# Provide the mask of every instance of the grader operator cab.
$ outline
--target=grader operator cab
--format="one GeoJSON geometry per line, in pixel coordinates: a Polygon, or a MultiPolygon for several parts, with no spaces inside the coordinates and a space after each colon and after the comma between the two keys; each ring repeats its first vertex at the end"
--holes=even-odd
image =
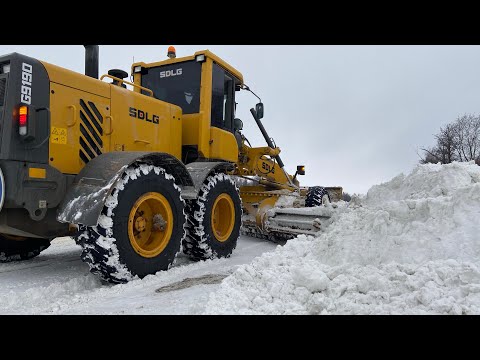
{"type": "Polygon", "coordinates": [[[16,53],[0,57],[0,262],[32,258],[48,247],[53,237],[73,236],[82,249],[82,259],[89,264],[92,272],[111,282],[118,283],[168,269],[180,251],[197,260],[231,256],[241,232],[271,239],[290,238],[299,234],[315,234],[319,227],[319,218],[328,218],[328,211],[302,213],[302,207],[310,207],[341,198],[342,188],[300,187],[296,176],[305,172],[301,165],[293,177],[287,173],[279,155],[280,149],[274,145],[261,122],[264,110],[261,100],[251,112],[267,143],[266,147],[252,147],[242,133],[242,120],[235,118],[235,93],[248,88],[241,73],[208,50],[197,52],[191,56],[176,58],[174,49],[169,49],[169,59],[153,63],[136,62],[132,65],[130,82],[125,71],[114,69],[98,79],[98,46],[86,46],[85,75],[16,53]],[[277,200],[286,194],[294,199],[293,209],[276,207],[277,200]]]}

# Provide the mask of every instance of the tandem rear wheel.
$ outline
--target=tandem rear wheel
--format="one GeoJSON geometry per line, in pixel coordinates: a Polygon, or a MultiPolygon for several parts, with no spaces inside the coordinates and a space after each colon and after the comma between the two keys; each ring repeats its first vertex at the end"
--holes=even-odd
{"type": "Polygon", "coordinates": [[[166,270],[173,264],[185,234],[184,226],[186,221],[184,211],[184,201],[181,197],[181,189],[175,184],[173,176],[169,174],[162,168],[151,165],[138,164],[129,168],[115,185],[105,204],[96,226],[86,227],[77,238],[77,242],[83,247],[82,260],[89,264],[91,272],[100,275],[104,280],[114,283],[124,283],[136,277],[142,278],[150,274],[154,274],[159,271],[166,270]]]}
{"type": "Polygon", "coordinates": [[[187,235],[183,243],[183,252],[194,260],[202,260],[226,257],[230,256],[236,247],[240,231],[242,210],[239,192],[232,178],[225,174],[219,173],[207,177],[200,190],[197,199],[187,203],[187,212],[188,216],[187,225],[187,235]]]}

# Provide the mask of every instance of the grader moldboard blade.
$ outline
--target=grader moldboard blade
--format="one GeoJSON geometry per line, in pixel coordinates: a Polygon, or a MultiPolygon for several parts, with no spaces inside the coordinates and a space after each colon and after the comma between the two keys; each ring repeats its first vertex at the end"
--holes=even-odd
{"type": "Polygon", "coordinates": [[[269,204],[262,204],[258,209],[254,216],[250,213],[245,214],[242,218],[242,234],[272,241],[283,245],[287,240],[292,239],[299,235],[303,235],[318,236],[320,232],[333,222],[332,216],[337,205],[328,201],[318,206],[312,207],[283,207],[278,198],[270,198],[269,204]]]}

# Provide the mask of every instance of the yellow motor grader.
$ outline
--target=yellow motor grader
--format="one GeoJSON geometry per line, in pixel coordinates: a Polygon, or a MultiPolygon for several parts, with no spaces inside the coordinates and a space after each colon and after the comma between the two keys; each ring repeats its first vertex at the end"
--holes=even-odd
{"type": "Polygon", "coordinates": [[[131,76],[123,70],[113,69],[99,78],[98,69],[99,46],[85,44],[85,75],[17,53],[0,56],[0,261],[30,259],[48,247],[52,238],[70,235],[82,246],[82,259],[89,264],[92,271],[108,281],[118,283],[168,269],[180,251],[197,260],[229,256],[235,248],[241,230],[252,235],[273,239],[294,237],[298,234],[315,234],[323,217],[328,219],[328,211],[320,206],[317,212],[301,211],[342,197],[341,187],[300,187],[297,177],[306,171],[299,165],[294,175],[287,174],[280,156],[280,149],[274,145],[262,124],[264,109],[261,101],[250,111],[266,141],[266,147],[251,147],[242,132],[243,122],[235,117],[235,93],[249,90],[241,73],[208,50],[177,59],[174,48],[169,48],[167,60],[151,63],[137,62],[132,65],[131,76]]]}

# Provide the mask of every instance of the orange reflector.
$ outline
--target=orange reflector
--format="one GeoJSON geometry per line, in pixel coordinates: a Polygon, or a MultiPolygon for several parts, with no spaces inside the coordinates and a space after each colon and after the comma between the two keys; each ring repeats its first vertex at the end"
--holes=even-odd
{"type": "Polygon", "coordinates": [[[46,169],[40,168],[29,168],[29,177],[32,178],[38,178],[45,179],[46,177],[46,169]]]}
{"type": "Polygon", "coordinates": [[[28,107],[26,106],[21,106],[19,109],[19,114],[22,115],[27,115],[28,113],[28,107]]]}

